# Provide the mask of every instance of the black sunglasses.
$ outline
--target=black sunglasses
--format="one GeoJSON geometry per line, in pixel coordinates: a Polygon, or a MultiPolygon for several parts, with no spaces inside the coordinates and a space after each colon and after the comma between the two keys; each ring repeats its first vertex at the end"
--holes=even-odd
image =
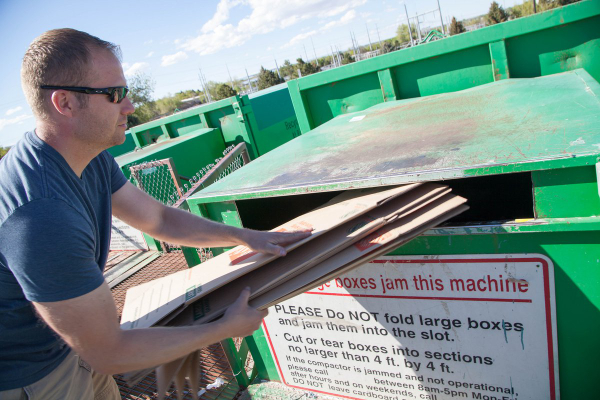
{"type": "Polygon", "coordinates": [[[129,90],[128,87],[120,87],[98,88],[79,87],[61,86],[43,85],[39,87],[42,89],[61,90],[64,90],[87,94],[103,94],[107,95],[112,103],[121,103],[126,96],[129,90]]]}

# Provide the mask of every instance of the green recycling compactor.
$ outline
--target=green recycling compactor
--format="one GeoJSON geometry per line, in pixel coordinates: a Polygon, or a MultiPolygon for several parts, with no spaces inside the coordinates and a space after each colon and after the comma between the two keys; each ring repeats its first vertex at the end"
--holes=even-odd
{"type": "MultiPolygon", "coordinates": [[[[341,191],[418,182],[437,181],[451,187],[454,192],[467,198],[471,209],[394,251],[389,255],[437,256],[460,255],[537,254],[553,264],[556,313],[557,348],[559,379],[552,382],[551,398],[582,399],[599,392],[596,362],[600,357],[597,333],[600,329],[600,188],[600,84],[582,68],[567,72],[529,79],[505,79],[456,92],[381,103],[359,111],[339,115],[298,138],[274,150],[189,198],[188,202],[191,212],[233,225],[257,229],[269,229],[322,204],[341,191]]],[[[258,330],[251,339],[250,349],[264,379],[281,380],[277,363],[269,349],[265,330],[258,330]]],[[[337,334],[333,331],[324,339],[335,340],[337,334]]]]}
{"type": "Polygon", "coordinates": [[[261,156],[276,147],[300,135],[299,129],[288,89],[284,83],[273,87],[243,96],[237,95],[228,98],[194,107],[157,120],[133,127],[131,133],[137,147],[142,147],[158,142],[183,136],[202,128],[218,128],[222,133],[226,147],[245,141],[251,159],[261,156]]]}

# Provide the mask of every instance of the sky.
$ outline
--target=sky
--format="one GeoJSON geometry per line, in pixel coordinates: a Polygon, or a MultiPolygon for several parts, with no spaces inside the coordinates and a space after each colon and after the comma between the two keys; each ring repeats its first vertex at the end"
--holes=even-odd
{"type": "MultiPolygon", "coordinates": [[[[288,59],[293,62],[299,57],[312,59],[330,54],[332,45],[346,51],[351,45],[351,31],[361,45],[395,36],[397,26],[406,22],[405,5],[410,17],[439,9],[437,0],[198,0],[192,1],[118,0],[89,1],[75,0],[0,0],[0,35],[2,39],[0,73],[0,146],[11,146],[27,131],[35,128],[35,121],[20,87],[20,67],[23,54],[34,39],[47,30],[67,27],[81,30],[119,45],[123,54],[123,68],[127,77],[139,72],[149,75],[155,82],[154,99],[184,90],[201,88],[198,73],[200,67],[207,80],[221,82],[246,77],[246,69],[250,75],[258,72],[261,66],[271,69],[288,59]]],[[[453,16],[460,20],[486,13],[492,0],[439,0],[442,17],[446,23],[453,16]]],[[[438,11],[420,17],[422,27],[439,26],[440,17],[438,11]]],[[[505,8],[518,4],[523,0],[498,0],[505,8]]]]}

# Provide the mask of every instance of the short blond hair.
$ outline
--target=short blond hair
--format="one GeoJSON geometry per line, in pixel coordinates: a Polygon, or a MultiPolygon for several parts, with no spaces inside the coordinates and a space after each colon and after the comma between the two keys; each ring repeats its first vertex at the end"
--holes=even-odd
{"type": "MultiPolygon", "coordinates": [[[[103,49],[109,51],[120,60],[121,56],[120,49],[117,45],[100,39],[87,33],[73,29],[63,28],[48,31],[38,37],[31,43],[24,56],[21,71],[21,81],[23,90],[27,100],[36,118],[45,119],[49,115],[45,98],[50,92],[39,87],[43,85],[68,86],[83,86],[88,77],[91,58],[93,49],[103,49]]],[[[83,108],[87,105],[87,95],[75,93],[83,108]]]]}

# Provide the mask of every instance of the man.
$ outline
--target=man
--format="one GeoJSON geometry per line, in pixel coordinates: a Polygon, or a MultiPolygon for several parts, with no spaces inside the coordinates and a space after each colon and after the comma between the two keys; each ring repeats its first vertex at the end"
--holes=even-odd
{"type": "Polygon", "coordinates": [[[144,329],[120,331],[114,301],[102,275],[109,247],[111,214],[158,239],[193,247],[219,247],[243,244],[257,251],[285,255],[284,246],[307,236],[308,232],[288,234],[252,231],[218,224],[160,204],[127,181],[106,149],[123,142],[127,116],[135,110],[127,97],[126,82],[119,59],[119,47],[85,33],[70,29],[48,31],[33,42],[24,56],[21,74],[23,90],[36,118],[36,130],[28,133],[0,162],[0,399],[119,399],[118,388],[110,375],[162,364],[228,337],[246,336],[256,330],[267,313],[250,308],[247,303],[249,291],[245,290],[220,321],[200,326],[144,329]]]}

